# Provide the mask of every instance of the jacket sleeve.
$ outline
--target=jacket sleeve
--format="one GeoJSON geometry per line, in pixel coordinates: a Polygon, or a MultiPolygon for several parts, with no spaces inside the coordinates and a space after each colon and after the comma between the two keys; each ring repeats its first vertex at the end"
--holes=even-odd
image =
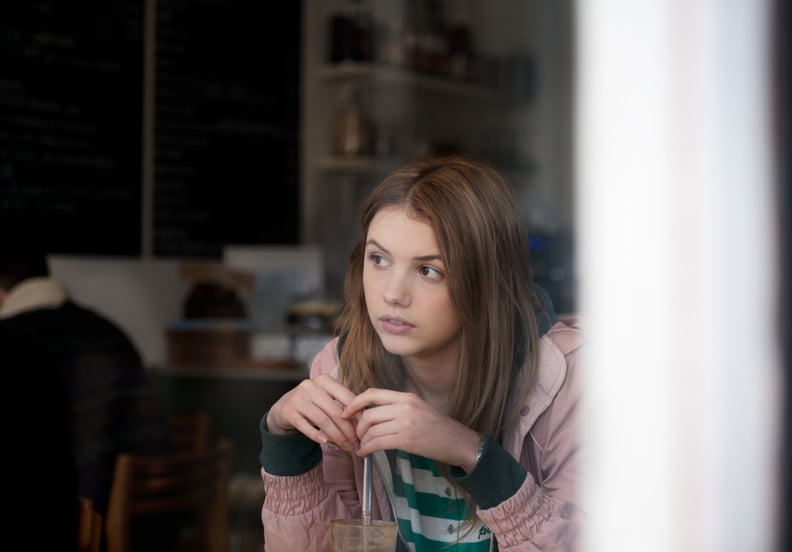
{"type": "MultiPolygon", "coordinates": [[[[356,485],[354,459],[348,454],[332,445],[322,446],[322,460],[304,472],[287,475],[277,475],[270,473],[263,467],[261,473],[265,491],[265,498],[262,510],[265,548],[267,552],[283,552],[295,550],[330,550],[330,520],[338,518],[348,518],[361,515],[356,485]]],[[[311,369],[311,377],[324,373],[332,373],[337,365],[336,354],[337,340],[332,340],[314,359],[311,369]]],[[[265,445],[262,450],[262,466],[267,465],[264,458],[268,453],[265,445]]],[[[300,455],[299,447],[294,447],[294,454],[300,455]]]]}
{"type": "Polygon", "coordinates": [[[261,470],[266,494],[262,511],[265,548],[266,552],[286,552],[294,550],[330,550],[330,520],[338,518],[347,518],[351,516],[339,495],[329,490],[324,481],[321,464],[298,476],[272,476],[261,470]]]}
{"type": "Polygon", "coordinates": [[[576,494],[578,475],[579,438],[576,425],[580,391],[577,349],[566,355],[567,372],[563,383],[547,409],[539,416],[524,440],[521,462],[528,467],[528,474],[516,494],[492,508],[478,510],[479,516],[495,535],[501,552],[570,552],[578,550],[581,517],[576,494]]]}

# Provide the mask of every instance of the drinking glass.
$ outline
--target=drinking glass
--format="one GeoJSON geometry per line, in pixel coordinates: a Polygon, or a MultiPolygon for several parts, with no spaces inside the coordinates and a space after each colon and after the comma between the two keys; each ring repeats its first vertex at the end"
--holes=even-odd
{"type": "Polygon", "coordinates": [[[372,520],[366,523],[361,519],[337,519],[331,521],[331,552],[394,552],[396,548],[397,536],[397,525],[395,521],[372,520]]]}

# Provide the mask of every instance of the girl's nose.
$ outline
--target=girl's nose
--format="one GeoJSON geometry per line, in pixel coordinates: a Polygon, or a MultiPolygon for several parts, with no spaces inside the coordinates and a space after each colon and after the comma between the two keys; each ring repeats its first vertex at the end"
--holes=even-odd
{"type": "Polygon", "coordinates": [[[406,307],[410,302],[410,283],[407,275],[394,272],[388,280],[384,290],[383,297],[385,302],[391,305],[406,307]]]}

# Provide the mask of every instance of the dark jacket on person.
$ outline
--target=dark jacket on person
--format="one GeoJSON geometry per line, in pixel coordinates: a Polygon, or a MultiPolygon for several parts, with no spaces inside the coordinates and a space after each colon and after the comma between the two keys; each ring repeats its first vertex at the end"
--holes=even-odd
{"type": "MultiPolygon", "coordinates": [[[[141,357],[129,337],[115,324],[103,316],[68,299],[62,286],[51,279],[39,278],[21,282],[8,296],[0,314],[0,334],[14,335],[15,347],[0,352],[0,363],[4,372],[11,373],[29,369],[29,354],[34,351],[39,359],[35,369],[47,371],[38,379],[62,384],[68,407],[79,494],[91,498],[97,511],[105,516],[116,456],[121,452],[157,453],[166,451],[168,446],[166,417],[156,389],[147,375],[141,357]],[[28,296],[22,301],[13,299],[15,294],[28,296]]],[[[28,418],[23,414],[42,405],[27,405],[16,423],[33,422],[27,430],[38,439],[57,443],[52,432],[63,432],[61,420],[52,420],[51,424],[42,424],[34,417],[28,418]]],[[[48,474],[44,472],[40,476],[44,481],[48,474]]]]}

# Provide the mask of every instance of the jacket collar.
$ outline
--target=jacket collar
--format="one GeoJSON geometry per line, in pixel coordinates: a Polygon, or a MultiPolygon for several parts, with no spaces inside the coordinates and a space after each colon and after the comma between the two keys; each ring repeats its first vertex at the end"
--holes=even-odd
{"type": "Polygon", "coordinates": [[[9,318],[18,314],[34,310],[59,307],[69,298],[65,287],[61,283],[49,278],[37,277],[25,280],[12,288],[0,306],[0,319],[9,318]]]}

